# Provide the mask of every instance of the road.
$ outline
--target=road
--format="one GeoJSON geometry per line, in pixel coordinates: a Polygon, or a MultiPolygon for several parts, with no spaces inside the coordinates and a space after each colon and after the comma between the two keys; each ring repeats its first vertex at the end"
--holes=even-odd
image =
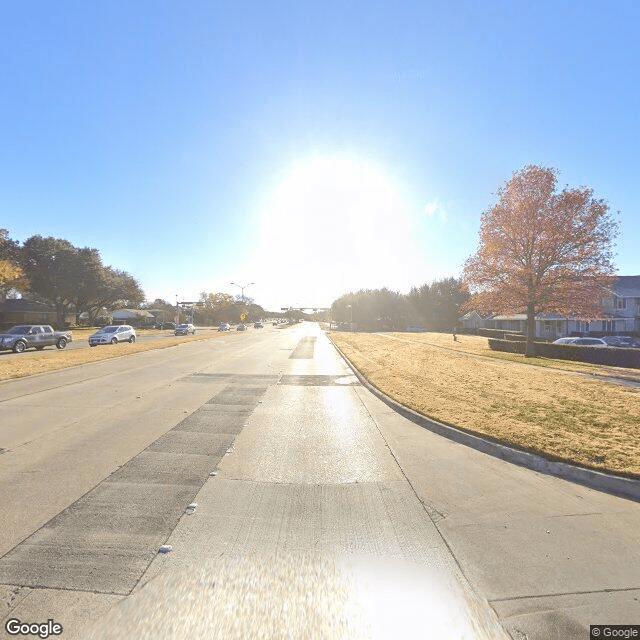
{"type": "Polygon", "coordinates": [[[0,480],[0,597],[4,618],[32,622],[52,620],[64,625],[64,638],[189,638],[302,637],[428,637],[501,638],[505,629],[516,639],[588,637],[588,625],[603,622],[623,624],[640,621],[640,555],[640,510],[637,504],[522,469],[445,440],[400,417],[361,386],[315,323],[279,329],[274,327],[78,367],[41,376],[1,383],[0,480]],[[171,553],[157,553],[167,543],[171,553]]]}

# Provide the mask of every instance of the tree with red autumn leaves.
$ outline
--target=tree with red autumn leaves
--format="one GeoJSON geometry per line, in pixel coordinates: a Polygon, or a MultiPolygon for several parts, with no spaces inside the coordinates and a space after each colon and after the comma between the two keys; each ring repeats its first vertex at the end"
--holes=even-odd
{"type": "Polygon", "coordinates": [[[465,308],[491,313],[527,313],[527,342],[526,355],[534,355],[535,317],[539,312],[551,312],[584,319],[598,317],[602,312],[603,289],[614,283],[613,246],[618,234],[618,224],[604,201],[594,198],[592,189],[585,187],[556,191],[558,170],[530,165],[518,172],[498,191],[499,201],[482,215],[478,250],[465,263],[463,280],[472,295],[465,308]]]}

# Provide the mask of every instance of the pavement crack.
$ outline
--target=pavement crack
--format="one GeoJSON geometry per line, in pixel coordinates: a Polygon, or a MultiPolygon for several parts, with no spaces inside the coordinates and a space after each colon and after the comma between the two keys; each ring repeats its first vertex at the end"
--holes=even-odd
{"type": "Polygon", "coordinates": [[[576,513],[560,514],[556,514],[549,517],[553,518],[577,517],[587,516],[598,515],[603,515],[602,512],[589,512],[587,513],[576,513]]]}
{"type": "Polygon", "coordinates": [[[502,603],[534,599],[552,598],[556,597],[582,595],[587,595],[609,593],[619,593],[636,591],[640,591],[640,586],[631,586],[633,587],[620,588],[598,589],[594,590],[578,591],[562,592],[539,594],[532,594],[515,596],[504,598],[495,598],[488,601],[491,604],[498,603],[502,603]]]}

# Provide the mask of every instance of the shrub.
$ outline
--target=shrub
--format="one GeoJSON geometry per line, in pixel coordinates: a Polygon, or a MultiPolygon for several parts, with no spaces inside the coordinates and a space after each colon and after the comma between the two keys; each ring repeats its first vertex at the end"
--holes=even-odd
{"type": "MultiPolygon", "coordinates": [[[[601,347],[584,345],[558,344],[539,342],[535,342],[535,352],[537,356],[606,365],[640,369],[640,349],[611,347],[601,347]]],[[[489,339],[489,345],[492,350],[525,354],[526,341],[489,339]]]]}
{"type": "Polygon", "coordinates": [[[491,349],[493,350],[507,352],[524,354],[525,350],[526,342],[521,341],[509,340],[490,338],[488,342],[491,349]]]}

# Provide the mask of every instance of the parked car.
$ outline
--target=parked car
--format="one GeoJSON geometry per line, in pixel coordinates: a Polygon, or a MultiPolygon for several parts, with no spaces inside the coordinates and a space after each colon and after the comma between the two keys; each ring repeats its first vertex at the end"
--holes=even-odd
{"type": "Polygon", "coordinates": [[[218,331],[228,331],[230,330],[230,326],[229,323],[221,323],[218,328],[218,331]]]}
{"type": "Polygon", "coordinates": [[[31,347],[40,350],[47,346],[55,346],[59,349],[64,349],[68,342],[72,342],[72,333],[68,331],[54,331],[52,327],[48,325],[17,325],[8,330],[6,333],[0,334],[0,350],[12,350],[17,353],[20,353],[31,347]]]}
{"type": "Polygon", "coordinates": [[[192,324],[179,324],[175,329],[174,333],[176,336],[181,335],[187,335],[190,333],[195,335],[195,326],[192,324]]]}
{"type": "Polygon", "coordinates": [[[244,331],[246,330],[246,326],[242,323],[238,325],[236,330],[239,331],[244,331]]]}
{"type": "Polygon", "coordinates": [[[570,344],[574,342],[579,338],[576,337],[563,337],[553,341],[553,344],[570,344]]]}
{"type": "Polygon", "coordinates": [[[603,340],[599,338],[582,337],[580,338],[576,338],[571,344],[584,346],[588,346],[607,347],[607,343],[603,340]]]}
{"type": "Polygon", "coordinates": [[[90,336],[88,340],[90,348],[103,344],[116,344],[120,342],[125,342],[134,343],[136,340],[136,333],[134,328],[129,325],[109,325],[102,328],[97,332],[90,336]]]}
{"type": "Polygon", "coordinates": [[[254,323],[254,327],[255,329],[264,328],[264,326],[262,322],[260,321],[254,323]]]}
{"type": "Polygon", "coordinates": [[[630,336],[603,336],[602,339],[610,346],[625,348],[636,348],[640,347],[640,340],[637,339],[630,336]]]}
{"type": "Polygon", "coordinates": [[[167,330],[165,329],[175,330],[177,326],[175,323],[171,322],[167,322],[162,324],[161,328],[167,330]]]}

